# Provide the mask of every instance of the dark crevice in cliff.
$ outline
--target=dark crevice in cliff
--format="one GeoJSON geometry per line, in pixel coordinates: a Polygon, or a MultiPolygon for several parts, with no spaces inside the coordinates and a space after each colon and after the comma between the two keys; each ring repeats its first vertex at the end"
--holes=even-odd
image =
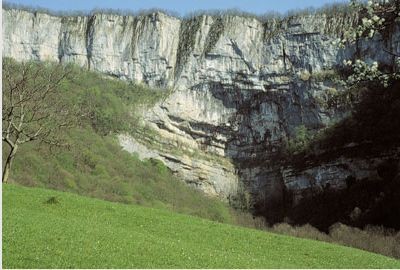
{"type": "Polygon", "coordinates": [[[87,22],[87,24],[85,34],[85,44],[87,55],[86,53],[87,59],[87,63],[89,71],[91,68],[91,62],[93,46],[94,24],[96,19],[96,15],[91,15],[93,16],[90,16],[87,22]]]}
{"type": "Polygon", "coordinates": [[[142,34],[143,28],[142,23],[143,25],[143,20],[138,19],[140,18],[135,18],[132,23],[132,28],[133,30],[131,42],[131,46],[130,51],[131,49],[131,54],[130,56],[134,63],[136,62],[139,63],[137,54],[135,54],[137,50],[137,44],[140,39],[140,37],[142,34]]]}
{"type": "Polygon", "coordinates": [[[246,65],[250,71],[250,72],[255,73],[256,71],[256,70],[251,63],[252,62],[247,61],[244,56],[242,51],[239,47],[235,40],[231,39],[230,38],[231,45],[236,54],[241,58],[246,65]]]}
{"type": "Polygon", "coordinates": [[[65,29],[66,19],[64,18],[62,18],[61,23],[61,27],[59,32],[58,41],[58,62],[61,63],[64,55],[64,51],[65,37],[65,32],[64,27],[65,29]]]}
{"type": "Polygon", "coordinates": [[[282,53],[284,68],[285,71],[287,71],[287,65],[286,61],[287,57],[285,49],[285,44],[282,44],[282,53]]]}

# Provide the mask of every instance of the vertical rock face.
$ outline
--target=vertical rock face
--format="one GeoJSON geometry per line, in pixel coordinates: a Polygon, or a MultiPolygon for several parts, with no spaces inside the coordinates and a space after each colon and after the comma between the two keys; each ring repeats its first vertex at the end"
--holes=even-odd
{"type": "MultiPolygon", "coordinates": [[[[3,9],[3,55],[20,60],[34,59],[76,63],[81,66],[119,78],[173,90],[168,98],[143,114],[147,124],[160,135],[153,139],[159,146],[151,148],[145,141],[150,139],[142,134],[134,139],[123,135],[119,137],[121,144],[127,151],[138,152],[144,158],[159,158],[188,183],[208,193],[233,201],[238,191],[248,190],[255,200],[265,200],[280,196],[283,190],[309,187],[302,175],[296,178],[290,168],[281,168],[276,154],[284,139],[293,135],[295,128],[301,125],[316,130],[342,118],[346,113],[345,109],[327,107],[330,91],[340,91],[325,74],[342,65],[343,59],[351,59],[356,51],[371,60],[378,60],[391,64],[394,58],[381,49],[388,44],[393,48],[399,48],[400,31],[396,30],[390,38],[383,43],[378,39],[362,43],[356,48],[340,49],[333,41],[340,37],[341,33],[358,22],[357,14],[322,14],[294,16],[282,20],[274,19],[262,22],[254,18],[233,15],[217,16],[202,15],[185,20],[181,20],[158,12],[143,16],[124,16],[100,13],[89,16],[61,17],[12,9],[3,9]]],[[[342,174],[341,170],[330,170],[330,179],[341,182],[335,176],[342,174]]],[[[307,175],[315,180],[322,175],[312,170],[307,175]]]]}
{"type": "Polygon", "coordinates": [[[87,39],[88,23],[91,19],[87,17],[66,17],[61,19],[61,26],[59,35],[59,39],[58,60],[62,62],[71,62],[76,64],[82,67],[88,67],[88,41],[87,39]]]}
{"type": "Polygon", "coordinates": [[[108,14],[94,14],[90,16],[61,17],[53,16],[47,14],[13,9],[3,10],[3,34],[4,40],[3,55],[12,57],[18,60],[27,60],[31,59],[57,61],[65,63],[69,62],[122,79],[143,82],[152,86],[165,87],[172,87],[174,79],[174,67],[176,60],[177,50],[179,39],[180,20],[161,13],[156,13],[146,16],[133,17],[108,14]]]}
{"type": "Polygon", "coordinates": [[[34,13],[16,10],[3,10],[3,56],[9,56],[14,58],[17,60],[38,59],[43,60],[58,61],[59,51],[59,36],[61,25],[61,18],[41,13],[34,13]]]}
{"type": "Polygon", "coordinates": [[[178,46],[180,21],[174,18],[165,15],[161,13],[156,13],[149,16],[139,17],[123,16],[119,16],[107,14],[96,14],[90,17],[87,24],[86,36],[87,44],[87,55],[89,68],[124,79],[144,82],[152,86],[165,87],[172,85],[174,71],[172,63],[176,62],[177,44],[178,46]]]}

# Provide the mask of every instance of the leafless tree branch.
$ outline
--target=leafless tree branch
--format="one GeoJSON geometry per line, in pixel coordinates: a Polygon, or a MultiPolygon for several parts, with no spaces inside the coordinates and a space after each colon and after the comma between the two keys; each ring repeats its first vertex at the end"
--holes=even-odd
{"type": "Polygon", "coordinates": [[[63,103],[59,89],[60,83],[69,77],[72,71],[61,65],[54,64],[49,66],[45,63],[35,63],[31,62],[17,63],[9,58],[3,59],[3,95],[2,120],[3,124],[2,137],[3,141],[9,145],[10,151],[6,160],[3,172],[3,182],[7,182],[11,167],[12,162],[20,145],[33,141],[39,141],[54,146],[69,146],[63,142],[57,132],[58,130],[72,125],[71,117],[68,117],[70,111],[66,109],[67,105],[63,103]]]}

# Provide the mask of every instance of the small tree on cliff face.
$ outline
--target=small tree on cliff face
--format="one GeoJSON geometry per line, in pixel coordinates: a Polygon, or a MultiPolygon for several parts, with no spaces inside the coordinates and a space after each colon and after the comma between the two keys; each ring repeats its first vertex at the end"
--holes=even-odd
{"type": "MultiPolygon", "coordinates": [[[[346,45],[358,42],[362,39],[371,39],[378,35],[382,38],[392,35],[397,26],[400,28],[400,0],[382,0],[368,1],[366,5],[356,0],[352,0],[350,6],[360,14],[362,14],[360,24],[354,28],[350,29],[344,33],[343,38],[339,40],[339,45],[343,47],[346,45]]],[[[367,62],[360,59],[348,60],[344,60],[344,64],[349,67],[352,73],[343,84],[348,87],[358,86],[372,82],[377,82],[386,88],[394,81],[400,79],[400,52],[397,47],[392,48],[386,47],[384,52],[393,57],[394,66],[388,67],[383,64],[376,61],[372,62],[367,62]]]]}
{"type": "Polygon", "coordinates": [[[59,129],[64,128],[71,124],[70,110],[61,97],[58,87],[67,76],[72,72],[70,68],[60,65],[51,65],[44,63],[27,62],[18,64],[11,59],[5,58],[2,65],[3,71],[3,85],[2,96],[3,100],[2,113],[2,139],[5,144],[9,146],[7,158],[3,161],[4,165],[2,177],[2,182],[7,182],[13,161],[19,149],[20,145],[33,141],[38,141],[52,145],[63,145],[61,139],[59,129]]]}

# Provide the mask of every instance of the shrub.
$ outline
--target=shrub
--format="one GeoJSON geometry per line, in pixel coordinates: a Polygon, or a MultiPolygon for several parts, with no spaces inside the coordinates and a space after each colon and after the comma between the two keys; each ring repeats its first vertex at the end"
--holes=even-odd
{"type": "Polygon", "coordinates": [[[51,197],[44,203],[49,204],[58,204],[59,202],[59,201],[56,197],[52,196],[54,197],[51,197]]]}
{"type": "Polygon", "coordinates": [[[172,92],[168,89],[154,89],[141,84],[136,84],[114,79],[107,79],[98,73],[87,71],[82,72],[82,68],[74,67],[71,77],[75,78],[71,81],[66,81],[62,83],[60,91],[64,91],[64,97],[72,104],[78,104],[83,113],[82,124],[90,124],[96,132],[102,135],[125,132],[137,129],[141,115],[139,108],[146,108],[152,106],[157,102],[167,97],[172,92]]]}
{"type": "Polygon", "coordinates": [[[204,49],[204,55],[207,55],[214,48],[218,41],[224,30],[224,26],[223,17],[221,16],[216,16],[210,28],[209,33],[205,42],[204,49]]]}
{"type": "Polygon", "coordinates": [[[308,71],[304,71],[300,73],[300,76],[299,76],[302,81],[308,81],[310,79],[311,75],[308,71]]]}
{"type": "Polygon", "coordinates": [[[396,258],[400,258],[400,232],[396,232],[393,230],[377,226],[366,226],[363,230],[361,229],[352,227],[339,223],[332,225],[328,234],[319,231],[319,230],[308,224],[300,226],[293,226],[286,223],[280,223],[270,227],[265,228],[269,231],[281,234],[321,241],[335,243],[368,251],[377,253],[396,258]]]}
{"type": "Polygon", "coordinates": [[[281,223],[273,225],[273,226],[270,230],[277,233],[284,234],[288,235],[302,238],[306,238],[320,241],[331,242],[331,241],[330,237],[326,234],[319,231],[319,230],[308,224],[307,224],[300,226],[292,226],[286,223],[281,223]]]}
{"type": "Polygon", "coordinates": [[[328,70],[323,70],[315,72],[312,73],[311,76],[312,79],[318,82],[327,81],[334,81],[339,79],[340,77],[339,73],[335,70],[331,69],[326,69],[328,70]]]}
{"type": "Polygon", "coordinates": [[[288,139],[284,145],[284,152],[288,155],[304,151],[309,148],[310,142],[312,141],[313,137],[310,131],[303,125],[300,125],[295,128],[293,137],[288,139]]]}
{"type": "Polygon", "coordinates": [[[395,232],[392,230],[377,226],[366,226],[363,231],[362,229],[350,227],[340,223],[337,223],[331,227],[329,234],[333,242],[348,246],[354,247],[365,250],[373,252],[382,254],[391,257],[400,258],[400,232],[395,232]]]}
{"type": "Polygon", "coordinates": [[[257,229],[261,230],[265,230],[267,227],[267,223],[264,217],[260,216],[254,216],[250,213],[246,211],[238,210],[231,210],[232,216],[233,216],[234,224],[245,227],[257,229]]]}

